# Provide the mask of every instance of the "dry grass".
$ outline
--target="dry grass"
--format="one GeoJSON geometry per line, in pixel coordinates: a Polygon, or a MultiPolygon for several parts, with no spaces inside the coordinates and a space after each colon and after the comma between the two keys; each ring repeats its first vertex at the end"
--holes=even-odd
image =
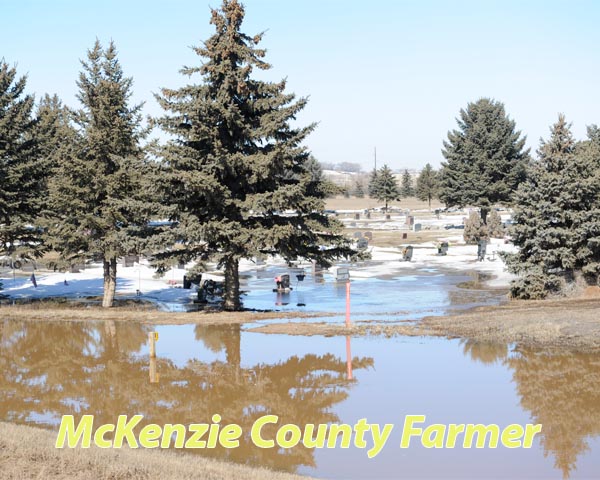
{"type": "MultiPolygon", "coordinates": [[[[348,198],[341,196],[337,196],[326,200],[326,208],[336,210],[355,210],[379,207],[384,203],[370,197],[358,198],[354,197],[348,198]]],[[[410,198],[404,198],[400,201],[390,203],[390,207],[414,210],[430,209],[428,203],[419,200],[413,197],[410,198]]],[[[431,209],[443,208],[446,206],[437,200],[433,200],[431,204],[431,209]]]]}
{"type": "Polygon", "coordinates": [[[479,307],[460,314],[449,316],[427,317],[418,322],[405,321],[392,324],[375,322],[356,324],[349,328],[338,324],[300,322],[271,324],[253,328],[255,332],[295,335],[374,335],[437,336],[469,338],[478,341],[496,343],[516,343],[525,347],[542,348],[547,351],[566,352],[600,352],[600,302],[600,298],[588,299],[578,299],[534,301],[515,301],[502,306],[490,307],[479,307]]]}
{"type": "Polygon", "coordinates": [[[215,311],[181,312],[166,312],[147,308],[125,307],[105,309],[98,307],[68,307],[49,303],[39,302],[33,304],[1,307],[0,312],[3,319],[12,320],[53,321],[103,321],[107,320],[118,321],[134,321],[146,324],[191,324],[195,323],[210,324],[221,324],[244,323],[269,319],[293,318],[324,317],[334,315],[330,313],[283,312],[277,311],[258,312],[254,311],[231,312],[215,311]]]}
{"type": "Polygon", "coordinates": [[[206,458],[196,455],[161,450],[131,449],[100,449],[95,447],[88,449],[54,449],[56,433],[36,428],[5,423],[0,423],[0,477],[4,480],[39,479],[68,480],[108,480],[127,479],[135,480],[150,479],[173,480],[199,479],[206,480],[291,480],[306,479],[306,477],[239,465],[206,458]]]}
{"type": "Polygon", "coordinates": [[[523,346],[543,348],[549,350],[593,352],[600,351],[600,318],[598,314],[600,307],[600,299],[578,299],[531,301],[515,301],[499,307],[480,307],[459,315],[443,317],[428,317],[421,322],[418,328],[422,334],[472,338],[473,340],[497,343],[517,343],[523,346]]]}

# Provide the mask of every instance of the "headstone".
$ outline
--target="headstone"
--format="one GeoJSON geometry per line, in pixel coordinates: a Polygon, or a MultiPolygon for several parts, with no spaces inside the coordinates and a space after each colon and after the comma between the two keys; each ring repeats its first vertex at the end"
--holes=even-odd
{"type": "Polygon", "coordinates": [[[404,232],[403,234],[402,232],[402,239],[407,239],[408,237],[408,233],[404,232]]]}
{"type": "Polygon", "coordinates": [[[122,263],[123,267],[133,267],[135,262],[139,263],[139,256],[135,255],[125,255],[122,260],[122,263]]]}
{"type": "Polygon", "coordinates": [[[444,256],[447,255],[448,249],[448,242],[441,242],[438,246],[438,255],[444,256]]]}
{"type": "Polygon", "coordinates": [[[366,218],[369,219],[371,219],[371,213],[369,210],[366,214],[366,218]]]}
{"type": "Polygon", "coordinates": [[[281,288],[285,289],[289,289],[290,287],[290,275],[288,274],[283,274],[285,275],[281,275],[281,288]]]}
{"type": "Polygon", "coordinates": [[[357,243],[357,246],[358,250],[366,250],[368,247],[369,242],[368,241],[366,238],[360,238],[357,243]]]}
{"type": "Polygon", "coordinates": [[[415,222],[415,220],[414,216],[408,215],[406,217],[406,225],[411,226],[413,226],[415,222]]]}
{"type": "Polygon", "coordinates": [[[385,217],[386,220],[390,220],[391,219],[391,215],[390,214],[386,214],[385,217]]]}
{"type": "Polygon", "coordinates": [[[373,237],[373,233],[369,231],[364,233],[364,237],[368,239],[370,241],[372,241],[373,237]]]}
{"type": "Polygon", "coordinates": [[[363,236],[362,232],[358,231],[353,234],[353,237],[359,239],[363,237],[363,236]]]}
{"type": "Polygon", "coordinates": [[[324,283],[324,276],[323,271],[324,271],[323,267],[317,264],[316,261],[313,261],[313,266],[312,271],[313,279],[315,283],[324,283]]]}
{"type": "Polygon", "coordinates": [[[409,263],[412,259],[413,253],[413,246],[409,245],[405,247],[402,252],[403,257],[403,261],[408,261],[409,263]]]}
{"type": "Polygon", "coordinates": [[[355,213],[354,215],[354,219],[357,220],[361,219],[360,218],[360,213],[355,213]]]}
{"type": "Polygon", "coordinates": [[[414,232],[418,232],[421,231],[422,225],[419,223],[415,223],[413,226],[413,230],[414,232]]]}
{"type": "Polygon", "coordinates": [[[349,281],[350,279],[350,275],[349,268],[345,267],[340,267],[337,269],[336,276],[336,281],[340,282],[345,281],[349,281]]]}

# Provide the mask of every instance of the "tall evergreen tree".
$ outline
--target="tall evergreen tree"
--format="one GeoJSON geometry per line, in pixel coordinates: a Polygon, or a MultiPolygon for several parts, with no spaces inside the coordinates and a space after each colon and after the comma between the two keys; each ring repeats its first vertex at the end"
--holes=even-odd
{"type": "Polygon", "coordinates": [[[473,103],[469,103],[466,109],[461,109],[460,117],[457,121],[459,128],[448,133],[448,140],[444,142],[443,154],[446,160],[442,165],[440,176],[440,200],[448,206],[472,206],[480,208],[482,219],[484,223],[491,206],[498,203],[507,204],[511,203],[513,193],[517,187],[525,178],[526,166],[529,159],[529,150],[525,148],[525,137],[521,137],[521,132],[515,130],[515,122],[507,116],[502,103],[487,98],[483,98],[473,103]]]}
{"type": "Polygon", "coordinates": [[[405,198],[411,197],[415,197],[415,190],[412,177],[406,168],[402,176],[401,191],[401,196],[405,198]]]}
{"type": "Polygon", "coordinates": [[[78,80],[79,93],[78,98],[83,108],[73,114],[78,134],[63,152],[55,174],[49,183],[48,240],[53,248],[70,261],[90,257],[102,258],[104,273],[103,307],[113,306],[116,285],[118,256],[139,251],[142,237],[152,213],[146,195],[149,188],[144,179],[145,166],[144,155],[140,142],[146,133],[141,124],[140,105],[130,106],[132,79],[125,77],[117,57],[116,46],[111,42],[105,50],[98,41],[88,53],[78,80]]]}
{"type": "Polygon", "coordinates": [[[417,198],[422,201],[427,201],[430,209],[431,209],[431,203],[432,199],[437,198],[439,186],[437,173],[428,162],[417,178],[416,193],[417,198]]]}
{"type": "Polygon", "coordinates": [[[11,255],[18,254],[24,256],[34,255],[39,248],[39,230],[35,222],[41,208],[46,171],[39,157],[38,145],[35,133],[35,120],[32,115],[34,106],[34,97],[25,93],[26,77],[17,78],[16,69],[8,65],[4,60],[0,60],[0,253],[11,255]]]}
{"type": "Polygon", "coordinates": [[[240,260],[260,254],[280,255],[287,260],[303,257],[327,265],[335,258],[353,254],[349,241],[341,235],[341,224],[323,214],[325,192],[311,171],[308,152],[301,144],[315,126],[295,127],[289,125],[308,102],[285,92],[286,81],[275,83],[258,80],[252,76],[254,69],[267,70],[271,66],[264,61],[265,50],[258,48],[262,34],[252,37],[240,32],[245,8],[236,0],[224,0],[219,10],[212,10],[211,21],[217,32],[195,51],[203,60],[196,66],[183,68],[182,73],[189,76],[200,75],[203,82],[189,85],[177,90],[163,89],[157,100],[168,114],[156,121],[164,131],[175,137],[163,150],[165,201],[176,208],[170,219],[178,223],[169,233],[181,248],[162,252],[156,258],[164,264],[173,256],[189,260],[213,258],[225,272],[224,309],[237,310],[241,308],[238,268],[240,260]]]}
{"type": "Polygon", "coordinates": [[[43,164],[44,168],[49,174],[56,168],[64,151],[71,145],[75,138],[76,132],[72,125],[69,110],[63,104],[57,95],[50,95],[46,94],[41,100],[36,111],[36,122],[34,131],[34,135],[37,141],[38,155],[43,164]]]}
{"type": "Polygon", "coordinates": [[[593,124],[587,127],[587,131],[588,141],[593,144],[594,144],[600,148],[600,129],[597,125],[593,124]]]}
{"type": "Polygon", "coordinates": [[[401,194],[396,180],[390,168],[385,164],[377,173],[375,191],[375,197],[377,200],[385,202],[385,211],[388,211],[388,206],[389,202],[400,200],[401,194]]]}
{"type": "Polygon", "coordinates": [[[369,177],[368,186],[368,193],[369,197],[373,198],[377,198],[378,180],[378,172],[379,171],[374,168],[371,173],[369,177]]]}
{"type": "Polygon", "coordinates": [[[520,277],[512,285],[513,296],[520,298],[542,298],[549,294],[558,292],[575,277],[576,272],[581,271],[593,282],[597,282],[600,271],[600,169],[600,153],[596,147],[589,145],[582,151],[577,151],[576,144],[564,115],[560,115],[558,121],[551,129],[551,135],[548,141],[542,140],[538,153],[540,159],[533,163],[528,174],[528,180],[520,186],[515,199],[515,211],[513,217],[516,223],[512,232],[515,245],[519,247],[518,253],[507,256],[508,269],[520,277]]]}

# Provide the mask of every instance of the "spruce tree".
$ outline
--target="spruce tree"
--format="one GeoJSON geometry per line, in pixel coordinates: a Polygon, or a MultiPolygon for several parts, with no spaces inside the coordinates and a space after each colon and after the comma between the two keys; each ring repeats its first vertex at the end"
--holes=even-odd
{"type": "Polygon", "coordinates": [[[496,209],[492,209],[489,215],[487,223],[487,227],[488,233],[490,238],[502,238],[504,235],[504,228],[502,224],[502,220],[500,215],[496,209]]]}
{"type": "Polygon", "coordinates": [[[368,193],[369,197],[373,198],[377,198],[378,180],[378,171],[374,168],[371,173],[369,178],[368,185],[368,193]]]}
{"type": "Polygon", "coordinates": [[[564,115],[559,115],[558,121],[551,129],[551,135],[548,141],[542,140],[538,152],[539,160],[533,163],[528,174],[528,180],[520,186],[515,199],[515,209],[513,217],[516,223],[512,230],[513,241],[519,249],[517,253],[507,256],[508,269],[520,277],[512,285],[512,295],[519,298],[542,298],[551,293],[558,293],[573,281],[577,272],[581,272],[593,283],[597,283],[600,270],[600,154],[595,146],[589,145],[579,151],[564,115]]]}
{"type": "Polygon", "coordinates": [[[480,208],[483,223],[485,224],[488,211],[495,204],[510,204],[515,189],[525,178],[526,165],[529,159],[529,150],[525,148],[525,137],[521,137],[521,133],[515,129],[515,122],[507,116],[502,103],[487,98],[483,98],[473,103],[469,103],[466,109],[461,109],[460,117],[457,121],[459,129],[449,132],[442,151],[446,161],[441,164],[439,199],[448,206],[471,206],[480,208]]]}
{"type": "Polygon", "coordinates": [[[588,142],[594,144],[600,148],[600,129],[597,125],[593,124],[589,126],[588,125],[587,130],[588,142]]]}
{"type": "Polygon", "coordinates": [[[35,130],[36,121],[33,117],[34,97],[25,93],[26,77],[17,77],[16,69],[8,65],[5,61],[0,59],[0,253],[28,257],[40,252],[40,233],[35,221],[41,209],[46,173],[43,163],[40,159],[35,130]]]}
{"type": "Polygon", "coordinates": [[[402,176],[401,187],[401,196],[405,198],[411,197],[415,197],[415,190],[412,177],[406,168],[402,176]]]}
{"type": "Polygon", "coordinates": [[[175,210],[170,218],[177,224],[170,232],[173,242],[180,241],[178,250],[162,252],[156,256],[160,269],[173,257],[200,260],[213,259],[225,271],[225,287],[223,307],[227,310],[241,309],[238,267],[240,260],[262,254],[280,255],[289,261],[301,256],[327,266],[336,258],[353,254],[349,241],[341,235],[341,224],[323,214],[326,192],[310,169],[309,154],[302,143],[315,126],[298,127],[290,125],[308,101],[286,92],[286,81],[273,83],[257,79],[252,75],[255,69],[267,70],[271,67],[264,59],[266,51],[258,47],[263,34],[251,37],[240,31],[245,12],[243,7],[237,0],[224,0],[220,9],[212,11],[211,22],[217,31],[202,45],[193,50],[202,58],[196,66],[184,67],[181,72],[188,76],[200,75],[201,81],[176,90],[164,88],[156,98],[167,114],[157,120],[157,125],[175,138],[162,151],[164,199],[175,210]]]}
{"type": "Polygon", "coordinates": [[[390,168],[385,164],[377,173],[376,177],[375,196],[377,200],[385,202],[385,210],[387,213],[389,202],[400,200],[401,194],[396,180],[390,168]]]}
{"type": "Polygon", "coordinates": [[[117,261],[120,256],[139,251],[152,212],[146,195],[150,188],[144,176],[146,171],[144,156],[140,143],[146,132],[141,125],[140,105],[130,106],[132,79],[124,76],[113,42],[105,50],[97,40],[94,47],[87,52],[87,60],[81,62],[83,68],[78,81],[79,92],[78,98],[83,107],[73,115],[77,130],[73,140],[62,148],[60,161],[49,184],[49,207],[47,212],[48,242],[65,259],[71,262],[92,257],[102,259],[104,274],[103,308],[113,306],[117,275],[117,261]]]}
{"type": "Polygon", "coordinates": [[[364,198],[365,194],[364,188],[363,181],[362,179],[358,179],[355,181],[354,194],[357,198],[364,198]]]}
{"type": "Polygon", "coordinates": [[[465,222],[465,227],[463,233],[463,238],[466,244],[476,244],[483,239],[487,240],[489,238],[487,226],[482,223],[481,217],[479,213],[475,211],[471,211],[468,217],[465,222]]]}
{"type": "Polygon", "coordinates": [[[431,210],[431,203],[432,199],[437,198],[439,189],[437,173],[428,162],[417,178],[416,195],[419,200],[428,202],[429,207],[431,210]]]}

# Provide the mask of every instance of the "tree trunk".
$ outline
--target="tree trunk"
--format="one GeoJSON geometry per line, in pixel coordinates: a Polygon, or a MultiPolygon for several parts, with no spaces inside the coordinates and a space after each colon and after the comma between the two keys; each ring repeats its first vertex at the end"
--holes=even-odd
{"type": "Polygon", "coordinates": [[[239,274],[238,270],[239,264],[239,259],[232,257],[228,257],[225,262],[225,280],[224,299],[223,308],[227,311],[239,311],[241,308],[239,282],[239,274]]]}
{"type": "Polygon", "coordinates": [[[103,300],[102,305],[105,309],[113,306],[116,288],[117,258],[112,258],[108,260],[104,259],[103,263],[104,271],[104,277],[103,300]]]}
{"type": "Polygon", "coordinates": [[[487,216],[490,210],[490,208],[488,207],[481,207],[480,210],[480,215],[482,222],[483,225],[487,225],[487,216]]]}

